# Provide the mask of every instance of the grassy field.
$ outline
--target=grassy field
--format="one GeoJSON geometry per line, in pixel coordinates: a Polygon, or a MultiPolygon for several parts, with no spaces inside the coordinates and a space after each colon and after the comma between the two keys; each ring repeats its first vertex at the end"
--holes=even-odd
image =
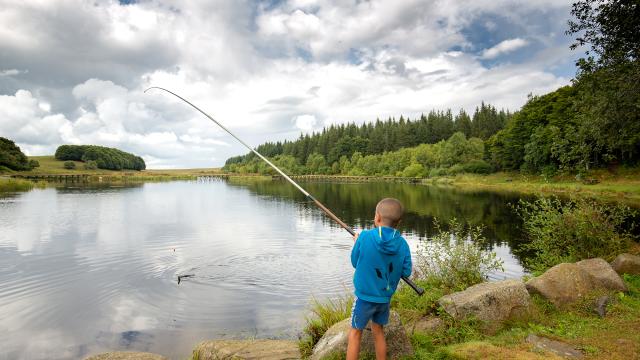
{"type": "Polygon", "coordinates": [[[64,169],[64,161],[57,160],[52,156],[34,156],[28,158],[39,161],[40,166],[30,171],[14,172],[7,172],[7,174],[42,175],[84,174],[91,175],[124,176],[142,178],[141,179],[166,177],[173,178],[189,178],[206,175],[218,174],[222,171],[216,168],[200,169],[164,169],[136,171],[130,170],[123,170],[123,171],[99,169],[92,170],[84,169],[84,162],[74,161],[76,169],[64,169]]]}
{"type": "Polygon", "coordinates": [[[541,176],[524,175],[519,173],[496,173],[488,175],[462,174],[452,177],[444,177],[424,180],[425,183],[430,184],[449,186],[454,186],[462,189],[499,191],[530,194],[553,194],[571,196],[587,196],[606,201],[619,201],[633,205],[640,206],[640,168],[622,169],[615,174],[611,173],[606,170],[598,170],[591,173],[587,179],[595,179],[596,184],[586,184],[572,176],[559,176],[552,179],[546,179],[541,176]]]}

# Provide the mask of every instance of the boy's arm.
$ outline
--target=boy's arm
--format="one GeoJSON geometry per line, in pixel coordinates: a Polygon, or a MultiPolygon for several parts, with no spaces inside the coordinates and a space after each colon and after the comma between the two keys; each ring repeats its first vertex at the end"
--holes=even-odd
{"type": "Polygon", "coordinates": [[[408,277],[411,275],[412,271],[412,264],[411,253],[408,244],[405,247],[405,258],[404,256],[402,275],[404,277],[408,277]]]}
{"type": "Polygon", "coordinates": [[[359,241],[360,237],[359,235],[355,240],[355,242],[351,252],[351,262],[353,267],[356,268],[360,253],[360,245],[361,241],[359,241]]]}

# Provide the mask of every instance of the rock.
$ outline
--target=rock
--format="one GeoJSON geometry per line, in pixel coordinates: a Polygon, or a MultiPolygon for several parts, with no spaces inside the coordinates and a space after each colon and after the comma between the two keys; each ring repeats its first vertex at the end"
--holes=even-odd
{"type": "Polygon", "coordinates": [[[603,296],[599,297],[596,301],[594,305],[594,309],[597,314],[602,318],[606,316],[607,310],[607,305],[611,302],[611,298],[608,294],[603,296]]]}
{"type": "Polygon", "coordinates": [[[627,291],[627,288],[622,278],[614,270],[609,263],[608,263],[603,259],[597,258],[578,261],[576,265],[587,272],[594,280],[596,287],[600,287],[608,290],[623,291],[627,291]]]}
{"type": "Polygon", "coordinates": [[[531,334],[525,339],[528,343],[532,344],[534,349],[551,352],[562,357],[572,359],[580,359],[584,357],[583,353],[570,345],[565,343],[534,335],[535,334],[531,334]]]}
{"type": "Polygon", "coordinates": [[[429,333],[434,332],[444,326],[443,320],[437,317],[423,317],[409,324],[406,328],[409,333],[419,332],[424,333],[429,333]]]}
{"type": "MultiPolygon", "coordinates": [[[[329,328],[313,349],[312,360],[319,360],[334,353],[345,353],[347,348],[348,340],[348,335],[351,328],[350,319],[345,319],[329,328]]],[[[396,359],[405,356],[413,356],[413,350],[410,342],[399,316],[396,312],[391,311],[390,315],[389,322],[384,328],[387,347],[388,359],[396,359]]],[[[369,323],[363,332],[361,344],[361,354],[367,353],[371,354],[375,354],[374,344],[369,323]]]]}
{"type": "Polygon", "coordinates": [[[296,359],[301,359],[298,347],[296,342],[284,340],[214,340],[201,342],[193,351],[193,358],[201,360],[221,360],[262,359],[273,360],[296,359]]]}
{"type": "Polygon", "coordinates": [[[625,253],[617,256],[615,260],[611,264],[612,268],[620,275],[625,274],[640,274],[640,256],[625,253]]]}
{"type": "Polygon", "coordinates": [[[579,299],[591,291],[595,289],[592,276],[582,268],[575,264],[571,263],[562,263],[553,267],[540,276],[532,279],[526,283],[526,287],[529,293],[535,293],[541,295],[559,307],[572,303],[579,299]]]}
{"type": "Polygon", "coordinates": [[[457,319],[461,319],[472,315],[472,316],[489,324],[494,324],[499,323],[512,317],[524,314],[529,310],[531,304],[530,297],[523,283],[518,280],[503,280],[505,281],[489,282],[483,283],[472,286],[463,291],[447,295],[438,300],[439,304],[443,307],[448,314],[457,319]]]}
{"type": "Polygon", "coordinates": [[[108,352],[100,354],[90,356],[84,359],[87,360],[167,360],[169,359],[161,355],[145,352],[108,352]]]}

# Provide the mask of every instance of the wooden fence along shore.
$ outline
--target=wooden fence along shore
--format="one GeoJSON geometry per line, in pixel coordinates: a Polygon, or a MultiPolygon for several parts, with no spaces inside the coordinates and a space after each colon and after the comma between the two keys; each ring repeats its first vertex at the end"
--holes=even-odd
{"type": "MultiPolygon", "coordinates": [[[[218,174],[196,175],[198,174],[175,176],[167,174],[141,175],[126,174],[110,175],[80,174],[16,174],[8,175],[8,177],[35,181],[58,182],[71,182],[75,183],[84,182],[102,182],[125,181],[129,180],[134,181],[143,181],[149,179],[179,179],[205,181],[210,181],[227,180],[230,178],[270,178],[273,180],[284,180],[283,176],[277,175],[269,176],[241,174],[218,173],[218,174]]],[[[379,181],[390,182],[413,183],[417,184],[422,182],[422,178],[415,178],[384,176],[357,176],[335,175],[291,175],[290,177],[295,180],[307,181],[348,182],[370,182],[379,181]]]]}

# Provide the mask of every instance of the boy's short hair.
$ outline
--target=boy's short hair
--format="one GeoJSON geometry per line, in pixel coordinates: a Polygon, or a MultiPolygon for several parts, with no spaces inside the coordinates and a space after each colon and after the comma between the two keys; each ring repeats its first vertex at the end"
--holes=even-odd
{"type": "Polygon", "coordinates": [[[384,224],[394,226],[396,226],[402,217],[404,212],[404,208],[401,202],[394,198],[385,198],[378,202],[376,209],[376,213],[380,215],[384,224]]]}

